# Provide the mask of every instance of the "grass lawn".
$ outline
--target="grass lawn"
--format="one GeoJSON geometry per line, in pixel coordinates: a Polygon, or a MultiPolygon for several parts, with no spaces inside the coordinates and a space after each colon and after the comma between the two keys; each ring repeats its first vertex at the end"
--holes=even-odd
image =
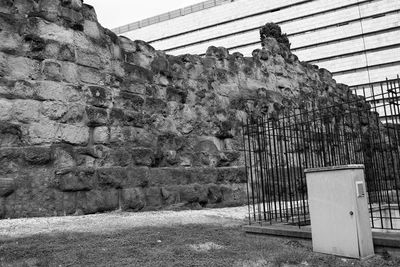
{"type": "Polygon", "coordinates": [[[210,267],[217,266],[371,266],[400,266],[400,258],[376,256],[365,261],[354,260],[314,253],[312,251],[310,241],[296,240],[276,237],[248,235],[244,233],[240,227],[225,228],[220,226],[200,225],[186,225],[170,227],[145,227],[109,233],[64,233],[34,236],[4,241],[0,241],[0,266],[206,266],[210,267]]]}

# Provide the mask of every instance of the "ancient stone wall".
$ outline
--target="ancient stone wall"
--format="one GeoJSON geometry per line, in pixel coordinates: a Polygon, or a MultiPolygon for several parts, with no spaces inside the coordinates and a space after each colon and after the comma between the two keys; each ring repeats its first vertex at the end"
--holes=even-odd
{"type": "Polygon", "coordinates": [[[210,47],[205,58],[193,55],[171,56],[156,50],[143,41],[132,41],[116,35],[99,25],[94,9],[78,0],[2,0],[0,7],[0,218],[91,213],[120,209],[133,211],[164,208],[195,208],[245,204],[245,174],[241,152],[241,122],[250,114],[276,117],[282,109],[311,100],[324,104],[344,96],[348,89],[343,85],[337,85],[328,71],[302,63],[287,48],[271,38],[265,38],[262,49],[254,51],[253,57],[247,58],[237,53],[231,55],[223,48],[210,47]]]}

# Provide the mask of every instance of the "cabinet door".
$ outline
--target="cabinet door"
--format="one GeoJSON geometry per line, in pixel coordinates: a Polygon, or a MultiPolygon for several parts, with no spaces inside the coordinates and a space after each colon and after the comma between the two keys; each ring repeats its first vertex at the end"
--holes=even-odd
{"type": "Polygon", "coordinates": [[[307,173],[307,183],[309,200],[313,248],[317,252],[326,253],[349,257],[359,258],[359,252],[357,232],[356,209],[356,201],[354,183],[352,175],[353,170],[333,170],[331,171],[307,173]]]}

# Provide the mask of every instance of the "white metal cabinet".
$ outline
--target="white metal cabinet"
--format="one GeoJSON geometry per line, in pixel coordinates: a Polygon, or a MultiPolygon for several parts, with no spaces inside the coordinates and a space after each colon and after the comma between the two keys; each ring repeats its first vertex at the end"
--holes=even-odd
{"type": "Polygon", "coordinates": [[[364,178],[364,165],[346,165],[341,166],[311,169],[305,170],[306,174],[310,213],[312,233],[313,251],[355,258],[363,258],[374,254],[372,239],[372,235],[369,220],[366,190],[364,178]]]}

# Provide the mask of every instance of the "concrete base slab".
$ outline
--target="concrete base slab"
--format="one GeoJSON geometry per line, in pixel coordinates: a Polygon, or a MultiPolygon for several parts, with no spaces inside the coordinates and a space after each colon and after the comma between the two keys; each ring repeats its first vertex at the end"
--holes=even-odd
{"type": "MultiPolygon", "coordinates": [[[[270,225],[248,225],[243,227],[245,232],[251,234],[259,234],[281,236],[298,238],[307,239],[312,239],[311,227],[301,227],[301,228],[294,226],[283,224],[272,224],[270,225]]],[[[373,238],[373,242],[375,247],[379,247],[400,248],[400,231],[392,231],[382,232],[373,230],[372,234],[373,238]]]]}

